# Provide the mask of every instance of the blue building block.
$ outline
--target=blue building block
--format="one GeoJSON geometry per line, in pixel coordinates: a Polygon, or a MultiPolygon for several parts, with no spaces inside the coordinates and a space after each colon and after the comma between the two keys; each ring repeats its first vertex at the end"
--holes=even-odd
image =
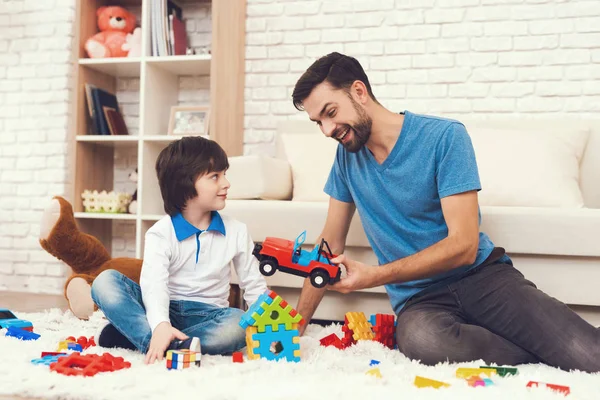
{"type": "Polygon", "coordinates": [[[53,363],[59,361],[57,360],[61,357],[65,357],[65,355],[51,355],[40,358],[30,360],[33,364],[40,365],[44,365],[48,366],[53,363]]]}
{"type": "Polygon", "coordinates": [[[380,364],[380,361],[372,359],[370,362],[369,366],[372,366],[380,364]]]}
{"type": "Polygon", "coordinates": [[[81,345],[77,343],[73,343],[71,342],[67,344],[67,346],[68,350],[72,350],[80,352],[84,351],[83,350],[81,345]]]}
{"type": "Polygon", "coordinates": [[[17,338],[21,340],[37,340],[40,336],[41,335],[12,326],[7,329],[5,336],[9,337],[13,337],[17,338]]]}
{"type": "Polygon", "coordinates": [[[239,325],[244,329],[255,324],[256,320],[252,317],[255,312],[259,315],[262,315],[264,312],[263,303],[270,304],[274,301],[269,295],[270,291],[267,291],[259,296],[259,297],[249,308],[242,316],[239,325]]]}
{"type": "Polygon", "coordinates": [[[272,326],[265,326],[265,332],[253,334],[253,340],[258,341],[260,345],[254,349],[254,353],[259,355],[263,358],[270,360],[286,359],[288,361],[300,362],[300,356],[295,355],[295,351],[300,351],[299,334],[298,330],[284,330],[286,326],[282,323],[278,330],[274,332],[272,326]],[[271,344],[274,342],[281,342],[283,349],[278,355],[271,351],[271,344]]]}

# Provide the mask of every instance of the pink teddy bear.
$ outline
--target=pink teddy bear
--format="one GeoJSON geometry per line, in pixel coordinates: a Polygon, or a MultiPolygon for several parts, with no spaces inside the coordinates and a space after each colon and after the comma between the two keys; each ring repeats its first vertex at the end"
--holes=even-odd
{"type": "Polygon", "coordinates": [[[128,55],[128,50],[123,50],[123,45],[126,41],[127,34],[132,33],[135,27],[136,19],[134,15],[123,8],[118,6],[102,6],[97,11],[99,32],[87,40],[85,44],[85,50],[90,58],[119,57],[124,57],[128,55]]]}

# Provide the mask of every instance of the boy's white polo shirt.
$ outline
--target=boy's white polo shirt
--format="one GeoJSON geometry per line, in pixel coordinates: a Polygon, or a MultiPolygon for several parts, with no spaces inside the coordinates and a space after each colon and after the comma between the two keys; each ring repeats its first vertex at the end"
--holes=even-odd
{"type": "Polygon", "coordinates": [[[266,282],[258,268],[258,262],[252,254],[254,246],[246,225],[241,222],[213,211],[209,227],[204,231],[195,227],[183,218],[182,214],[163,217],[148,230],[145,236],[144,256],[140,279],[141,290],[148,321],[152,331],[163,321],[169,321],[169,300],[180,300],[195,301],[227,308],[230,289],[231,272],[230,265],[232,261],[240,282],[240,286],[244,291],[244,299],[251,305],[267,288],[266,282]]]}

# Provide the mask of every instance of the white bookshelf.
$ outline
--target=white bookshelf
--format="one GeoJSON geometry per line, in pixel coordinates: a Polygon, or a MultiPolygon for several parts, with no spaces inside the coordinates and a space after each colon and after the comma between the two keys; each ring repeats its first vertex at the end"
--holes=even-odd
{"type": "Polygon", "coordinates": [[[120,5],[142,11],[138,23],[142,29],[142,56],[133,58],[88,59],[83,46],[86,39],[97,32],[95,10],[109,2],[101,0],[82,0],[77,2],[76,69],[77,88],[74,102],[72,135],[74,146],[72,169],[74,181],[72,197],[76,220],[82,230],[99,238],[111,253],[112,221],[131,221],[135,222],[136,257],[142,258],[145,232],[159,219],[165,215],[155,170],[155,161],[161,150],[178,137],[167,135],[171,107],[179,104],[179,81],[183,76],[205,77],[210,83],[210,136],[220,144],[230,156],[241,155],[243,151],[243,111],[245,60],[245,28],[246,0],[176,0],[182,7],[184,16],[189,5],[205,4],[211,8],[211,54],[157,57],[151,55],[150,0],[131,0],[111,1],[110,5],[120,5]],[[136,135],[112,136],[88,135],[87,105],[85,95],[85,82],[116,94],[117,80],[128,78],[139,78],[139,124],[136,135]],[[114,152],[124,148],[137,152],[138,183],[137,188],[137,214],[84,213],[81,197],[83,190],[114,190],[114,152]]]}

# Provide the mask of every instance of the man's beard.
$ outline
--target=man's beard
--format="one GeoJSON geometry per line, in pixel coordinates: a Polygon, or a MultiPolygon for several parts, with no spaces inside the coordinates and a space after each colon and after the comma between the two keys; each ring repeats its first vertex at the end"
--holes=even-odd
{"type": "Polygon", "coordinates": [[[345,144],[340,141],[346,150],[352,153],[355,153],[361,150],[371,136],[372,120],[361,106],[350,97],[350,99],[358,115],[358,121],[351,125],[347,124],[336,130],[333,137],[336,137],[347,130],[349,135],[351,130],[353,134],[351,140],[345,144]]]}

